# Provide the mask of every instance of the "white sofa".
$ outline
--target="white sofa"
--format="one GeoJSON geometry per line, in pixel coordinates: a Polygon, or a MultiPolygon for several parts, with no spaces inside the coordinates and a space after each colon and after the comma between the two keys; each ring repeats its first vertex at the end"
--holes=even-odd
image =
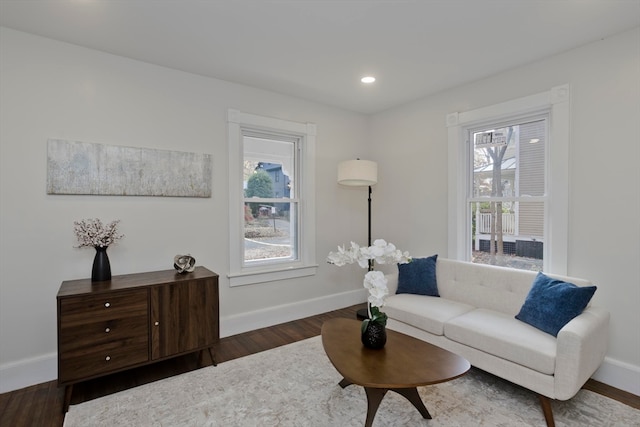
{"type": "MultiPolygon", "coordinates": [[[[590,305],[579,315],[564,326],[555,337],[515,318],[529,293],[536,272],[438,258],[436,265],[437,286],[440,297],[411,294],[396,294],[399,273],[387,275],[390,295],[387,299],[383,310],[388,316],[387,328],[413,336],[465,357],[471,365],[538,393],[548,427],[554,425],[550,399],[567,400],[575,395],[603,361],[608,343],[609,313],[601,308],[590,305]]],[[[577,278],[548,275],[581,286],[592,285],[589,281],[577,278]]]]}

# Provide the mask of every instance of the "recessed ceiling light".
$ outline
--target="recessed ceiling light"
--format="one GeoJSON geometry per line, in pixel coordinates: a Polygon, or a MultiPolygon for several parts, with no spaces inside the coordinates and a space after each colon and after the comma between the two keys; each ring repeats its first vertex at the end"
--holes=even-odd
{"type": "Polygon", "coordinates": [[[375,77],[371,76],[366,76],[361,78],[361,82],[366,84],[370,84],[376,81],[375,77]]]}

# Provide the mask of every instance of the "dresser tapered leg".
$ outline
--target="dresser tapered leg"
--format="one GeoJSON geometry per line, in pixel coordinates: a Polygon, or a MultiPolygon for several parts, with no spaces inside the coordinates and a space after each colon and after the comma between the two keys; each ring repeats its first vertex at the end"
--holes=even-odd
{"type": "Polygon", "coordinates": [[[217,366],[217,361],[216,361],[214,352],[213,347],[209,347],[208,349],[211,359],[213,366],[217,366]]]}
{"type": "Polygon", "coordinates": [[[63,414],[66,414],[68,411],[70,403],[73,390],[73,384],[65,386],[65,390],[63,406],[63,414]]]}

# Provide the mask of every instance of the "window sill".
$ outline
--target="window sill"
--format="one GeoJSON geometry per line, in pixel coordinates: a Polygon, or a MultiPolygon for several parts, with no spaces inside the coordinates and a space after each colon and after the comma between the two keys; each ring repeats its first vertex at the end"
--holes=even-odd
{"type": "Polygon", "coordinates": [[[246,272],[230,273],[226,276],[229,277],[230,287],[242,286],[273,281],[290,279],[295,278],[315,275],[317,271],[318,265],[312,265],[296,267],[290,267],[274,270],[259,270],[246,272]]]}

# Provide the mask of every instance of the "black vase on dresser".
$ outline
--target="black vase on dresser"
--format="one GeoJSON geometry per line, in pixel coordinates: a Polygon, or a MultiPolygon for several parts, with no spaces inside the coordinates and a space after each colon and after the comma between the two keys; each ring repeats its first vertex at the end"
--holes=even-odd
{"type": "Polygon", "coordinates": [[[91,281],[104,281],[111,280],[111,272],[109,259],[107,253],[108,246],[95,246],[96,252],[94,259],[92,270],[91,281]]]}

